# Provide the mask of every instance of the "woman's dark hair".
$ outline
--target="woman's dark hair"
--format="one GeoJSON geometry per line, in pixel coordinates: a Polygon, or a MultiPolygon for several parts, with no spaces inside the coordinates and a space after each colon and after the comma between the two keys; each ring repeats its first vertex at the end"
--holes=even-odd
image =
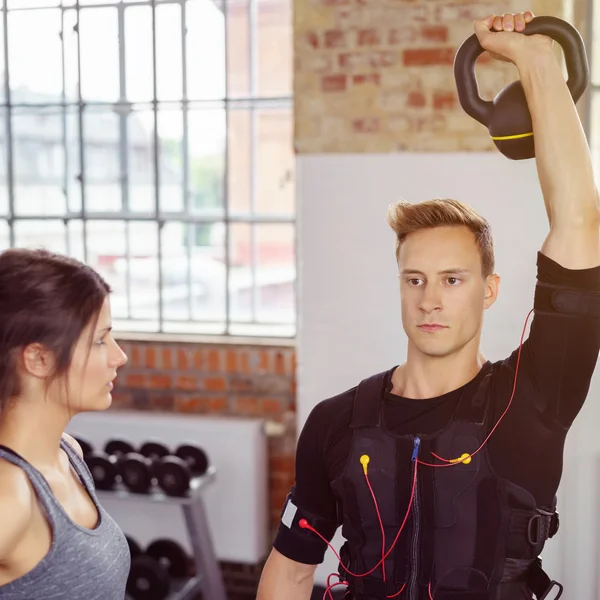
{"type": "Polygon", "coordinates": [[[0,253],[0,413],[10,400],[21,393],[17,365],[19,354],[30,344],[38,342],[54,354],[55,368],[50,379],[62,376],[69,370],[75,346],[86,326],[97,319],[105,299],[112,290],[106,281],[90,267],[75,259],[42,249],[10,249],[0,253]]]}

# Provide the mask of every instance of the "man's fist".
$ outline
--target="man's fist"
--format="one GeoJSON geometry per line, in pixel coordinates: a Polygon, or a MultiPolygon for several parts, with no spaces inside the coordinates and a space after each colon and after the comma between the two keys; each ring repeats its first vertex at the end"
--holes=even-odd
{"type": "Polygon", "coordinates": [[[521,56],[552,48],[553,40],[545,35],[522,35],[527,23],[531,22],[534,18],[534,14],[530,10],[523,13],[505,14],[501,16],[491,15],[483,19],[474,22],[475,32],[482,47],[486,50],[496,59],[513,63],[517,63],[521,56]]]}

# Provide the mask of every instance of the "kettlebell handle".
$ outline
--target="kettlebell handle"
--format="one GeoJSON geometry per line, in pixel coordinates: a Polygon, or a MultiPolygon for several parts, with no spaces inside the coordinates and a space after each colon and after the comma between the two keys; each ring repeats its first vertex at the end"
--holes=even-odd
{"type": "MultiPolygon", "coordinates": [[[[581,97],[588,85],[590,77],[589,68],[584,42],[578,31],[568,22],[553,16],[541,16],[535,18],[528,24],[522,33],[526,35],[543,34],[555,40],[562,48],[564,53],[568,76],[567,85],[575,103],[581,97]]],[[[479,95],[475,71],[475,64],[478,57],[485,51],[480,44],[475,33],[464,41],[456,53],[454,64],[454,72],[460,104],[466,113],[479,122],[487,126],[490,121],[494,108],[493,102],[483,100],[479,95]]]]}

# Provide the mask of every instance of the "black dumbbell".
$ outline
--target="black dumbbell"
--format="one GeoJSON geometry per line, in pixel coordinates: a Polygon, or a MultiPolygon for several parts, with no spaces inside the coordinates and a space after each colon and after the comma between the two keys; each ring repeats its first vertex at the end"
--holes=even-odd
{"type": "Polygon", "coordinates": [[[149,544],[146,550],[145,554],[151,557],[164,567],[172,579],[182,579],[188,577],[189,575],[191,561],[189,556],[181,545],[173,540],[167,539],[158,539],[149,544]]]}
{"type": "Polygon", "coordinates": [[[175,456],[170,456],[163,458],[161,462],[156,467],[157,480],[159,485],[168,496],[183,496],[189,491],[191,479],[195,476],[200,476],[206,473],[208,466],[208,459],[205,452],[201,448],[191,445],[182,445],[177,450],[175,456]]]}
{"type": "Polygon", "coordinates": [[[104,452],[98,451],[92,451],[84,455],[85,461],[92,475],[96,488],[102,490],[110,490],[114,488],[119,479],[120,473],[118,464],[123,455],[134,450],[133,446],[129,443],[125,441],[116,439],[108,442],[104,447],[104,452]]]}
{"type": "Polygon", "coordinates": [[[104,451],[107,455],[119,458],[127,454],[135,451],[134,446],[130,443],[126,441],[118,439],[112,439],[105,444],[104,451]]]}
{"type": "Polygon", "coordinates": [[[203,449],[197,446],[189,444],[184,444],[177,448],[175,455],[185,461],[194,476],[202,476],[207,472],[209,465],[209,461],[207,455],[203,449]]]}
{"type": "Polygon", "coordinates": [[[157,479],[156,468],[157,466],[163,459],[171,454],[170,450],[163,444],[158,442],[146,442],[139,448],[139,453],[151,461],[151,470],[150,474],[152,479],[157,479]]]}
{"type": "Polygon", "coordinates": [[[91,473],[96,488],[100,490],[110,490],[114,488],[119,474],[114,460],[106,454],[102,452],[92,452],[85,457],[85,461],[91,473]]]}
{"type": "Polygon", "coordinates": [[[174,497],[183,497],[189,491],[192,474],[186,462],[177,456],[168,456],[155,466],[156,478],[159,486],[164,491],[166,495],[174,497]]]}
{"type": "Polygon", "coordinates": [[[129,548],[130,554],[132,560],[136,558],[142,554],[142,550],[141,547],[131,536],[125,535],[126,540],[129,548]]]}
{"type": "Polygon", "coordinates": [[[130,492],[141,494],[148,494],[152,486],[152,476],[153,464],[151,460],[136,452],[132,452],[127,454],[119,460],[118,467],[122,483],[130,492]]]}
{"type": "Polygon", "coordinates": [[[151,462],[143,456],[135,451],[134,447],[131,443],[117,439],[112,439],[105,446],[105,452],[109,455],[110,459],[114,464],[123,485],[128,488],[131,492],[145,494],[150,490],[151,486],[150,468],[151,462]]]}
{"type": "Polygon", "coordinates": [[[78,443],[81,447],[84,458],[88,455],[92,453],[94,449],[91,443],[84,439],[80,437],[74,437],[74,438],[78,443]]]}
{"type": "Polygon", "coordinates": [[[169,575],[166,569],[154,559],[149,556],[142,554],[131,561],[131,565],[126,587],[127,593],[135,600],[164,600],[168,595],[170,590],[171,582],[169,575]]]}

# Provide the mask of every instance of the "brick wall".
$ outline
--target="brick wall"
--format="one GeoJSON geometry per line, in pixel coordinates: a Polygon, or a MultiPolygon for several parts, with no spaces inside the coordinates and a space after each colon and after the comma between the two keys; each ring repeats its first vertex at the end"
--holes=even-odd
{"type": "MultiPolygon", "coordinates": [[[[113,394],[113,410],[165,411],[192,414],[226,415],[264,417],[268,423],[269,488],[270,534],[274,535],[279,522],[281,508],[294,479],[294,457],[296,442],[295,414],[296,408],[295,348],[283,346],[267,346],[145,342],[118,340],[129,358],[128,364],[120,370],[113,394]]],[[[224,563],[223,567],[230,600],[254,600],[262,565],[253,566],[224,563]]]]}
{"type": "MultiPolygon", "coordinates": [[[[466,115],[458,103],[452,65],[457,48],[473,31],[472,21],[490,13],[500,14],[532,8],[536,14],[552,14],[563,18],[573,8],[573,23],[583,32],[584,0],[533,0],[529,4],[512,0],[498,1],[484,0],[295,0],[295,137],[297,153],[385,152],[402,151],[487,151],[495,148],[487,135],[487,129],[466,115]]],[[[513,65],[491,60],[484,54],[478,62],[477,71],[481,97],[489,99],[519,75],[513,65]]]]}

